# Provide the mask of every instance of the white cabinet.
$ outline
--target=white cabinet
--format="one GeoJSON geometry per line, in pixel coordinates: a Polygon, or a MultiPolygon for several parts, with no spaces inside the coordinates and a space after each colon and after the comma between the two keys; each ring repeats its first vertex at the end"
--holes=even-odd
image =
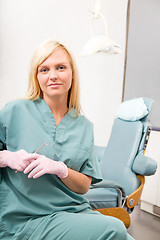
{"type": "Polygon", "coordinates": [[[145,155],[150,157],[157,161],[158,165],[157,171],[156,171],[155,175],[147,177],[145,177],[146,182],[142,193],[141,202],[141,209],[156,215],[160,217],[160,132],[156,131],[152,131],[150,135],[150,136],[147,148],[146,153],[145,155]]]}

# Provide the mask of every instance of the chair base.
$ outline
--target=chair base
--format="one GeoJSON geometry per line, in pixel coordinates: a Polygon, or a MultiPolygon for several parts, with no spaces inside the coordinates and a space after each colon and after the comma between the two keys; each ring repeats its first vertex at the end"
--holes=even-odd
{"type": "Polygon", "coordinates": [[[126,227],[126,228],[130,228],[129,227],[131,223],[131,219],[129,213],[123,208],[118,207],[114,208],[110,208],[98,209],[93,209],[93,211],[98,211],[102,214],[115,217],[119,219],[123,222],[126,227]]]}

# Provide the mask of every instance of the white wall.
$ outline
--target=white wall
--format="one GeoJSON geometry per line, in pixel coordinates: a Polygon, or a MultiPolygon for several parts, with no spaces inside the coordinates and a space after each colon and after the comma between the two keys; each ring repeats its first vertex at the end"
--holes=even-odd
{"type": "MultiPolygon", "coordinates": [[[[121,101],[124,64],[125,44],[126,18],[127,0],[102,0],[102,5],[103,13],[107,20],[109,33],[110,37],[121,46],[123,51],[120,55],[108,56],[99,54],[91,57],[80,58],[78,55],[83,45],[89,38],[89,27],[91,15],[88,10],[92,10],[95,4],[95,0],[33,0],[1,0],[0,3],[0,90],[0,109],[4,106],[6,102],[18,97],[23,97],[26,93],[28,77],[29,63],[33,52],[37,45],[43,41],[50,38],[64,41],[72,50],[77,62],[80,74],[81,96],[82,107],[85,114],[94,124],[95,128],[95,143],[99,145],[106,145],[110,134],[111,128],[116,111],[121,101]]],[[[95,34],[104,34],[104,29],[102,20],[98,20],[93,25],[95,34]]]]}
{"type": "MultiPolygon", "coordinates": [[[[156,131],[152,131],[150,136],[146,152],[146,155],[156,160],[158,165],[157,170],[154,176],[152,176],[146,177],[146,180],[144,188],[141,199],[141,209],[142,209],[151,213],[154,213],[153,205],[154,207],[154,205],[160,208],[160,190],[159,192],[160,186],[160,152],[159,148],[160,138],[160,132],[156,131]]],[[[160,213],[158,216],[160,217],[160,213]]]]}
{"type": "Polygon", "coordinates": [[[152,131],[151,134],[148,144],[147,150],[146,151],[146,155],[153,158],[157,160],[158,164],[158,166],[156,174],[153,176],[146,178],[146,184],[142,196],[142,200],[146,201],[151,204],[156,205],[160,207],[160,192],[156,190],[159,189],[160,189],[160,158],[159,143],[158,139],[160,139],[160,132],[154,131],[152,131]]]}

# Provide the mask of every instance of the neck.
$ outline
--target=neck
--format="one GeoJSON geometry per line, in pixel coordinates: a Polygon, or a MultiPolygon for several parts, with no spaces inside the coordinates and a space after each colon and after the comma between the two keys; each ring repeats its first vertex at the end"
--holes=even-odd
{"type": "Polygon", "coordinates": [[[54,99],[46,97],[45,95],[43,98],[46,103],[47,103],[51,110],[53,114],[54,118],[56,122],[57,127],[58,126],[60,122],[65,115],[68,111],[67,102],[67,96],[65,99],[59,98],[54,98],[54,99]]]}

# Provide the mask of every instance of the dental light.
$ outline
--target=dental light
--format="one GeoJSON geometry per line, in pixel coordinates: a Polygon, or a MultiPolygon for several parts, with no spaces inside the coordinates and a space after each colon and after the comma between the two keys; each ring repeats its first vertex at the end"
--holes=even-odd
{"type": "Polygon", "coordinates": [[[113,40],[109,38],[107,29],[107,25],[106,20],[104,16],[101,11],[101,0],[97,0],[94,8],[93,11],[89,11],[92,13],[92,16],[90,24],[90,39],[85,45],[80,53],[80,56],[87,56],[92,55],[96,53],[102,52],[108,55],[121,53],[121,51],[120,47],[115,44],[113,40]],[[105,33],[105,35],[98,35],[93,37],[93,23],[95,19],[96,19],[102,18],[104,23],[105,33]]]}

